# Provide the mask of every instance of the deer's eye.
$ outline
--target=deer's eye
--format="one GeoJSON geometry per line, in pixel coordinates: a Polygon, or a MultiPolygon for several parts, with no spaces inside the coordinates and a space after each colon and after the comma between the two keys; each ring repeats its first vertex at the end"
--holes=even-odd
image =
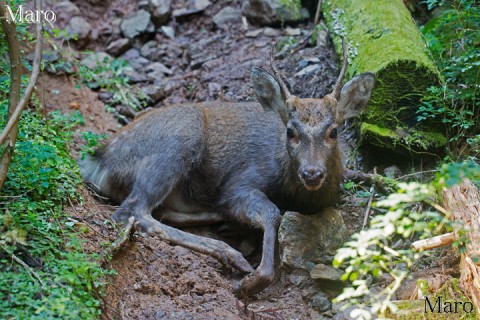
{"type": "Polygon", "coordinates": [[[295,133],[293,129],[289,127],[287,129],[287,137],[288,139],[292,139],[295,138],[295,133]]]}
{"type": "Polygon", "coordinates": [[[338,131],[337,128],[333,128],[330,132],[329,137],[332,139],[336,139],[338,135],[338,131]]]}

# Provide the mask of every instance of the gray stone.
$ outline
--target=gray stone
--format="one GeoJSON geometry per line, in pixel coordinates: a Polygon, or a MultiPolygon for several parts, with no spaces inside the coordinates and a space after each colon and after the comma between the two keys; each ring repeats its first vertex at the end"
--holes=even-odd
{"type": "Polygon", "coordinates": [[[137,83],[149,81],[145,74],[139,71],[134,70],[131,68],[124,68],[126,69],[122,70],[122,75],[126,76],[129,80],[130,83],[137,83]]]}
{"type": "Polygon", "coordinates": [[[293,9],[290,7],[284,5],[285,1],[281,0],[247,0],[243,3],[242,10],[243,14],[253,22],[251,23],[262,25],[269,25],[290,22],[296,22],[308,19],[309,15],[308,10],[300,7],[293,9]]]}
{"type": "Polygon", "coordinates": [[[91,54],[81,60],[80,64],[92,70],[96,69],[100,66],[105,64],[106,63],[110,63],[113,59],[110,55],[105,52],[97,52],[92,54],[91,54]]]}
{"type": "Polygon", "coordinates": [[[193,2],[195,10],[200,10],[202,11],[208,8],[211,4],[212,3],[208,0],[194,0],[193,2]]]}
{"type": "Polygon", "coordinates": [[[264,35],[268,37],[277,37],[279,34],[278,30],[268,27],[264,29],[264,35]]]}
{"type": "Polygon", "coordinates": [[[208,88],[209,96],[214,97],[216,97],[221,90],[221,88],[222,88],[220,84],[215,82],[209,82],[208,84],[208,88]]]}
{"type": "Polygon", "coordinates": [[[147,42],[142,46],[141,51],[140,50],[142,56],[151,60],[154,60],[156,54],[158,50],[157,47],[158,44],[157,41],[153,40],[147,42]]]}
{"type": "Polygon", "coordinates": [[[320,65],[318,64],[311,64],[313,65],[309,65],[301,70],[295,74],[295,77],[301,77],[310,75],[316,72],[320,69],[320,65]]]}
{"type": "Polygon", "coordinates": [[[122,58],[130,62],[130,61],[139,57],[140,57],[140,52],[138,49],[132,48],[128,50],[122,55],[122,58]]]}
{"type": "Polygon", "coordinates": [[[141,91],[149,98],[150,98],[152,103],[156,103],[157,102],[161,99],[165,97],[165,94],[163,89],[161,85],[155,84],[151,84],[153,85],[149,85],[142,87],[141,86],[141,91]]]}
{"type": "Polygon", "coordinates": [[[208,0],[193,0],[193,5],[187,8],[180,8],[173,11],[172,14],[175,17],[181,17],[195,14],[203,12],[207,7],[211,5],[211,2],[208,0]]]}
{"type": "Polygon", "coordinates": [[[321,312],[324,312],[332,308],[332,304],[328,297],[325,293],[319,292],[312,298],[311,302],[311,306],[315,309],[321,312]]]}
{"type": "Polygon", "coordinates": [[[300,36],[301,34],[301,30],[298,28],[292,28],[287,26],[284,31],[284,34],[287,36],[300,36]]]}
{"type": "Polygon", "coordinates": [[[120,28],[124,36],[130,39],[132,39],[138,36],[143,33],[147,32],[151,23],[150,18],[150,13],[144,10],[138,10],[131,16],[123,20],[120,25],[120,28]]]}
{"type": "Polygon", "coordinates": [[[236,9],[232,7],[228,6],[226,7],[225,7],[221,10],[213,17],[213,21],[215,24],[217,28],[221,28],[227,24],[228,23],[234,23],[236,22],[241,23],[242,21],[242,13],[240,9],[236,9]]]}
{"type": "Polygon", "coordinates": [[[172,11],[171,8],[171,0],[150,0],[150,11],[152,15],[152,18],[153,22],[157,25],[161,25],[167,22],[170,16],[172,11]]]}
{"type": "Polygon", "coordinates": [[[339,280],[342,275],[341,271],[330,266],[323,264],[316,264],[310,272],[310,275],[312,279],[318,279],[331,280],[335,281],[339,280]]]}
{"type": "Polygon", "coordinates": [[[125,38],[120,38],[120,39],[113,41],[107,46],[106,51],[110,54],[116,57],[117,57],[124,53],[131,47],[131,43],[129,39],[125,38]]]}
{"type": "Polygon", "coordinates": [[[65,18],[70,18],[72,17],[81,15],[81,11],[80,10],[76,5],[69,1],[61,1],[63,2],[56,3],[53,8],[53,10],[57,15],[61,14],[65,16],[65,18]]]}
{"type": "Polygon", "coordinates": [[[160,29],[162,33],[166,36],[171,39],[174,39],[175,37],[175,31],[173,27],[167,26],[162,26],[160,29]]]}
{"type": "Polygon", "coordinates": [[[246,37],[254,38],[259,36],[263,31],[263,29],[258,29],[250,31],[245,34],[246,37]]]}
{"type": "Polygon", "coordinates": [[[66,28],[68,34],[70,39],[76,38],[79,46],[84,46],[89,43],[92,30],[91,26],[83,17],[77,16],[71,19],[66,28]]]}
{"type": "Polygon", "coordinates": [[[325,30],[319,30],[316,36],[316,42],[317,46],[323,47],[327,46],[328,40],[328,32],[325,30]]]}
{"type": "Polygon", "coordinates": [[[147,66],[146,70],[147,74],[147,76],[150,80],[157,81],[158,81],[164,78],[164,75],[171,75],[172,71],[161,63],[159,62],[154,62],[147,66]]]}
{"type": "Polygon", "coordinates": [[[344,222],[341,213],[333,208],[327,208],[315,215],[305,215],[295,212],[286,212],[283,216],[278,235],[282,262],[288,267],[310,270],[317,262],[329,264],[333,255],[335,255],[336,251],[348,237],[348,233],[344,222]]]}
{"type": "Polygon", "coordinates": [[[391,178],[397,178],[402,175],[402,173],[401,169],[397,166],[395,164],[384,169],[383,171],[386,177],[391,178]]]}

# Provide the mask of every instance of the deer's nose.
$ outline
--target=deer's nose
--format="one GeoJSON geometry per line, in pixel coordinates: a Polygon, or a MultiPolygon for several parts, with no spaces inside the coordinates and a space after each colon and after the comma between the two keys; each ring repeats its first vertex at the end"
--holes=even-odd
{"type": "Polygon", "coordinates": [[[324,177],[325,175],[323,171],[316,169],[311,168],[304,170],[302,173],[302,177],[306,183],[317,183],[321,181],[324,177]]]}

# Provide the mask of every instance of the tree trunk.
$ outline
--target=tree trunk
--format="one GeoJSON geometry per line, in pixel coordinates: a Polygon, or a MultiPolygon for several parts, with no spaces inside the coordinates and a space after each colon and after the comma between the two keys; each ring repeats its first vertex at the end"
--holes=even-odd
{"type": "MultiPolygon", "coordinates": [[[[439,84],[439,73],[429,56],[421,34],[402,0],[363,1],[359,0],[333,0],[324,2],[324,16],[331,31],[338,35],[343,35],[349,44],[349,58],[350,62],[347,78],[366,71],[376,73],[376,85],[370,100],[369,107],[364,115],[361,129],[364,141],[379,146],[402,152],[418,152],[440,147],[446,144],[446,138],[431,125],[418,129],[415,113],[427,88],[439,84]]],[[[339,37],[333,37],[337,52],[342,52],[339,37]]]]}
{"type": "Polygon", "coordinates": [[[464,231],[460,233],[465,235],[466,248],[466,252],[462,253],[460,265],[461,270],[460,287],[476,306],[478,312],[480,313],[480,193],[477,187],[469,180],[465,179],[462,183],[445,190],[442,192],[445,208],[452,213],[452,221],[459,223],[458,229],[464,231]]]}

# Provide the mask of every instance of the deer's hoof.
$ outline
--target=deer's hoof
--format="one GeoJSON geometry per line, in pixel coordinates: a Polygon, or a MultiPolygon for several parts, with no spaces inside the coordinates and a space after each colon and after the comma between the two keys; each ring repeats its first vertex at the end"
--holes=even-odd
{"type": "Polygon", "coordinates": [[[249,296],[258,293],[267,287],[274,282],[275,278],[275,272],[266,272],[262,270],[258,269],[253,272],[245,277],[234,290],[234,293],[238,296],[249,296]]]}

